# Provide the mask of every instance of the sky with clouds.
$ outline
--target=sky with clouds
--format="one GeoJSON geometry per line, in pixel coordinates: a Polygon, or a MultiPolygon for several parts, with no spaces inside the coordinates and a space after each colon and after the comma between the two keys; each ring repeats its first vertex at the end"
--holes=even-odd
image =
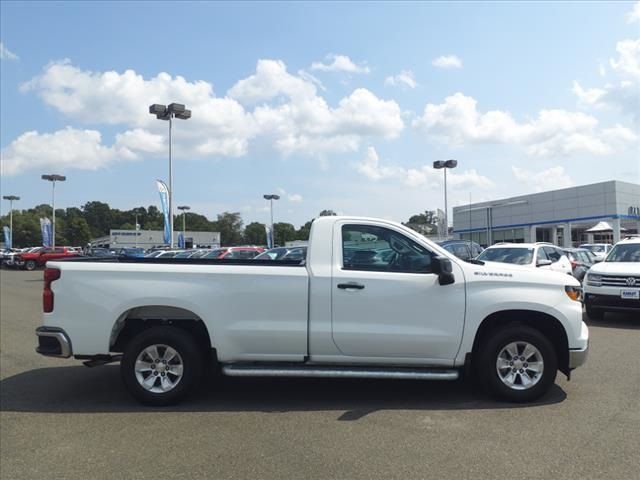
{"type": "Polygon", "coordinates": [[[168,178],[168,125],[147,113],[150,103],[185,103],[193,118],[174,123],[174,200],[211,217],[223,211],[241,211],[245,222],[269,220],[263,193],[278,193],[283,198],[275,204],[275,219],[299,225],[328,208],[340,213],[384,217],[402,221],[420,210],[442,208],[442,172],[431,169],[433,160],[455,158],[460,164],[447,175],[450,205],[614,179],[640,182],[640,2],[342,3],[1,2],[0,7],[1,193],[21,195],[18,209],[50,202],[50,186],[39,179],[42,173],[64,173],[69,180],[55,190],[57,207],[75,206],[97,199],[121,209],[159,204],[154,180],[168,178]]]}

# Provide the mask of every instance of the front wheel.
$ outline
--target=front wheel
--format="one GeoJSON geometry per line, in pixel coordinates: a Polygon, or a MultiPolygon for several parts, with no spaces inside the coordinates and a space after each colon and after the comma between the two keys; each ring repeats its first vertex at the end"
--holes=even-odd
{"type": "Polygon", "coordinates": [[[539,331],[526,326],[509,326],[492,334],[483,345],[480,357],[479,373],[488,392],[498,398],[514,402],[529,402],[537,399],[546,393],[554,383],[557,373],[557,354],[551,342],[539,331]]]}
{"type": "Polygon", "coordinates": [[[140,333],[129,342],[124,351],[121,363],[121,374],[125,385],[134,398],[144,404],[158,406],[174,404],[180,401],[194,389],[201,377],[203,360],[200,348],[191,334],[178,328],[160,326],[151,328],[140,333]]]}
{"type": "Polygon", "coordinates": [[[32,260],[30,260],[25,263],[25,269],[28,271],[32,271],[36,269],[36,262],[32,260]]]}

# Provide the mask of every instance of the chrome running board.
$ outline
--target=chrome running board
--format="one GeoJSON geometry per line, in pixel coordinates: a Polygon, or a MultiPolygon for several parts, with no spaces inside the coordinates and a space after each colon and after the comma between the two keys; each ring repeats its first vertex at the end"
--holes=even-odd
{"type": "Polygon", "coordinates": [[[390,379],[442,380],[457,380],[460,374],[458,370],[452,369],[426,369],[404,368],[385,368],[347,367],[308,365],[310,366],[296,365],[286,365],[280,366],[276,365],[242,364],[229,364],[222,366],[223,375],[239,377],[305,377],[328,378],[357,378],[390,379]]]}

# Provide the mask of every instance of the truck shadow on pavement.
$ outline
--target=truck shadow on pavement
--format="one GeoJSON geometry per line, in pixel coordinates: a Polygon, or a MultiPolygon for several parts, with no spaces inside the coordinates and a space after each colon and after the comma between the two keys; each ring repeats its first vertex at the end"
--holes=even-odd
{"type": "Polygon", "coordinates": [[[176,406],[154,408],[140,405],[128,395],[120,379],[118,366],[111,365],[89,369],[83,366],[41,368],[14,375],[0,381],[0,412],[80,413],[168,412],[256,412],[275,413],[313,411],[339,411],[338,421],[355,421],[377,411],[396,410],[461,410],[529,408],[562,402],[566,397],[565,391],[555,384],[549,393],[536,403],[517,404],[494,401],[464,381],[447,382],[387,380],[249,378],[215,377],[190,398],[176,406]]]}

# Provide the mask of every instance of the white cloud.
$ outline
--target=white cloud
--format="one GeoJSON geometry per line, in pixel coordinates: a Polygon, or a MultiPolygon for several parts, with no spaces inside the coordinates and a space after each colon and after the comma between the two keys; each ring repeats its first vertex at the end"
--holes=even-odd
{"type": "Polygon", "coordinates": [[[617,43],[616,48],[618,55],[618,59],[610,59],[609,63],[612,69],[623,76],[627,76],[640,81],[640,39],[634,40],[624,40],[617,43]]]}
{"type": "Polygon", "coordinates": [[[330,54],[326,56],[327,63],[319,62],[313,62],[311,66],[311,70],[330,72],[340,72],[364,74],[370,73],[370,69],[365,65],[356,65],[348,56],[342,55],[330,54]]]}
{"type": "Polygon", "coordinates": [[[512,166],[512,171],[517,181],[532,188],[536,192],[546,191],[570,187],[573,186],[573,182],[562,166],[557,166],[541,171],[536,172],[527,170],[512,166]]]}
{"type": "Polygon", "coordinates": [[[68,127],[51,134],[47,133],[41,134],[36,131],[25,132],[3,149],[1,157],[2,175],[14,175],[26,170],[55,168],[60,171],[64,171],[68,169],[95,170],[102,168],[113,162],[135,160],[140,157],[130,149],[135,142],[129,141],[136,137],[140,138],[144,136],[134,132],[127,132],[120,137],[113,146],[103,146],[100,132],[93,130],[79,130],[68,127]]]}
{"type": "Polygon", "coordinates": [[[298,194],[293,194],[289,193],[284,189],[280,186],[277,190],[281,197],[287,198],[286,199],[286,200],[292,203],[300,203],[304,200],[303,199],[302,195],[298,194]]]}
{"type": "Polygon", "coordinates": [[[446,55],[435,58],[432,62],[432,65],[439,68],[448,69],[457,69],[462,68],[463,65],[461,59],[455,55],[446,55]]]}
{"type": "Polygon", "coordinates": [[[304,79],[287,72],[286,65],[280,60],[258,60],[255,74],[237,82],[228,92],[228,96],[235,99],[244,104],[251,104],[270,100],[281,95],[293,99],[299,100],[316,97],[316,88],[314,84],[304,79]]]}
{"type": "Polygon", "coordinates": [[[166,143],[167,125],[148,113],[148,104],[171,102],[183,103],[192,110],[192,118],[187,122],[177,121],[174,130],[174,145],[187,157],[242,157],[248,153],[251,143],[260,139],[260,145],[268,145],[286,155],[295,153],[316,156],[332,153],[357,151],[365,137],[396,138],[405,127],[396,101],[382,100],[366,89],[356,89],[332,108],[319,93],[316,84],[306,75],[289,74],[284,63],[278,60],[258,60],[254,74],[238,81],[223,98],[215,96],[212,84],[204,81],[191,82],[182,77],[162,73],[147,79],[133,70],[100,72],[82,70],[67,60],[47,64],[42,73],[21,86],[22,92],[35,92],[47,104],[78,122],[89,124],[125,125],[129,131],[118,136],[121,148],[144,153],[160,152],[166,143]]]}
{"type": "MultiPolygon", "coordinates": [[[[369,180],[376,181],[391,179],[397,180],[409,187],[415,187],[427,185],[434,187],[438,186],[442,181],[443,175],[438,171],[434,170],[431,165],[426,165],[416,168],[406,168],[399,166],[389,166],[381,165],[379,157],[374,147],[368,147],[366,154],[363,160],[355,166],[357,171],[369,180]]],[[[454,189],[485,188],[490,188],[495,185],[491,180],[477,173],[476,169],[472,169],[458,173],[452,171],[447,175],[448,185],[454,189]]]]}
{"type": "Polygon", "coordinates": [[[19,56],[14,53],[7,48],[6,48],[2,42],[0,42],[0,60],[18,60],[19,56]]]}
{"type": "Polygon", "coordinates": [[[413,72],[410,70],[402,70],[400,73],[394,76],[390,76],[385,79],[385,85],[396,86],[400,86],[407,87],[413,89],[417,87],[417,83],[414,76],[413,72]]]}
{"type": "Polygon", "coordinates": [[[450,144],[488,143],[513,145],[521,147],[530,155],[548,156],[577,154],[581,153],[588,154],[603,155],[612,153],[613,145],[607,142],[606,135],[597,128],[598,122],[596,118],[580,112],[572,112],[556,109],[541,110],[536,118],[520,123],[513,119],[509,112],[497,110],[482,113],[478,111],[476,100],[461,93],[457,93],[446,98],[442,104],[427,104],[422,116],[413,121],[415,126],[429,136],[450,144]]]}
{"type": "Polygon", "coordinates": [[[608,59],[612,75],[616,77],[614,81],[609,82],[601,87],[584,88],[578,81],[574,81],[572,90],[582,107],[588,107],[620,110],[636,118],[640,117],[640,39],[635,40],[626,40],[618,42],[616,46],[618,57],[608,59]]]}
{"type": "Polygon", "coordinates": [[[627,22],[629,23],[640,22],[640,1],[637,1],[632,8],[632,11],[627,14],[627,22]]]}

